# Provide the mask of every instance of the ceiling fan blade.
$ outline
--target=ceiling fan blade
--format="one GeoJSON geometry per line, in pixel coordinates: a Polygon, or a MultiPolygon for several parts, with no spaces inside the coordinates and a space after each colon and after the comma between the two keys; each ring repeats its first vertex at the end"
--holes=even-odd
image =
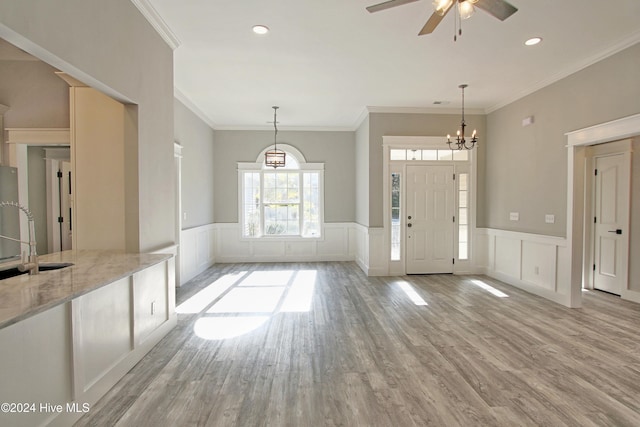
{"type": "Polygon", "coordinates": [[[438,25],[443,19],[452,7],[452,5],[457,3],[457,1],[452,2],[442,15],[438,14],[439,13],[434,12],[425,24],[421,31],[420,31],[418,35],[423,35],[432,33],[438,25]]]}
{"type": "Polygon", "coordinates": [[[474,5],[500,20],[503,21],[519,10],[510,4],[503,0],[478,0],[474,5]]]}
{"type": "Polygon", "coordinates": [[[372,13],[398,6],[417,1],[419,0],[388,0],[388,1],[378,4],[366,7],[366,10],[372,13]]]}

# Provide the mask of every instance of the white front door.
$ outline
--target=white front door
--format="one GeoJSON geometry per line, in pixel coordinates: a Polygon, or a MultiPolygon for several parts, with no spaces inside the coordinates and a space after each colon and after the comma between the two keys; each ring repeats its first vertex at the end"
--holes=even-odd
{"type": "Polygon", "coordinates": [[[625,284],[628,259],[627,255],[628,235],[629,231],[626,227],[628,223],[629,201],[629,165],[625,163],[624,154],[596,158],[594,221],[594,288],[620,295],[625,284]]]}
{"type": "Polygon", "coordinates": [[[406,208],[406,274],[453,273],[454,219],[454,166],[429,166],[407,165],[406,208]]]}

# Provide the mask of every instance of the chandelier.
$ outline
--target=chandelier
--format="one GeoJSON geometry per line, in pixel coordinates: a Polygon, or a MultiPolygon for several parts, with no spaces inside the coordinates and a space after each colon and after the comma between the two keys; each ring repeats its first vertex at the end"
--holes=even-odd
{"type": "Polygon", "coordinates": [[[265,156],[265,165],[272,168],[284,167],[286,162],[286,152],[277,149],[277,135],[278,131],[277,126],[277,114],[278,106],[273,106],[274,112],[274,118],[273,122],[274,126],[274,148],[266,151],[265,156]]]}
{"type": "Polygon", "coordinates": [[[477,142],[476,130],[474,130],[471,136],[471,140],[467,141],[465,138],[465,129],[466,125],[464,117],[464,89],[469,85],[465,84],[458,85],[462,90],[462,117],[460,129],[457,131],[457,135],[454,141],[452,141],[450,135],[447,135],[447,143],[450,149],[453,150],[455,149],[460,150],[464,149],[468,150],[473,149],[477,142]]]}

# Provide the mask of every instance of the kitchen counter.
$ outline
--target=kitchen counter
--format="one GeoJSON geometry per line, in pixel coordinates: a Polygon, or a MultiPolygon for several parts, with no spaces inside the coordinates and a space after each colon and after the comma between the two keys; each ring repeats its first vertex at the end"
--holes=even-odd
{"type": "Polygon", "coordinates": [[[131,254],[113,251],[96,251],[83,250],[79,251],[67,251],[40,256],[39,263],[71,263],[75,265],[58,270],[44,271],[32,276],[26,274],[6,279],[0,280],[0,329],[73,299],[171,258],[170,254],[131,254]]]}

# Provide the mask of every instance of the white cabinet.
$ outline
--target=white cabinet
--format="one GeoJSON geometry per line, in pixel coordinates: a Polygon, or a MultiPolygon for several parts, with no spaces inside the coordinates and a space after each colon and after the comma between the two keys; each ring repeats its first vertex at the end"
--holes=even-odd
{"type": "Polygon", "coordinates": [[[44,425],[52,421],[58,414],[48,407],[41,407],[42,404],[63,405],[72,401],[71,339],[68,304],[63,304],[0,330],[0,402],[9,404],[11,412],[0,411],[0,426],[30,426],[44,425]]]}
{"type": "Polygon", "coordinates": [[[83,415],[167,334],[177,323],[175,312],[175,261],[173,257],[94,290],[0,330],[0,403],[32,404],[27,414],[0,412],[0,426],[71,425],[83,415]]]}
{"type": "Polygon", "coordinates": [[[136,344],[142,344],[148,339],[157,328],[168,320],[169,310],[169,301],[167,288],[164,284],[168,282],[169,278],[167,276],[168,272],[164,265],[156,265],[139,272],[133,275],[134,286],[133,289],[135,311],[134,326],[135,340],[136,344]]]}

